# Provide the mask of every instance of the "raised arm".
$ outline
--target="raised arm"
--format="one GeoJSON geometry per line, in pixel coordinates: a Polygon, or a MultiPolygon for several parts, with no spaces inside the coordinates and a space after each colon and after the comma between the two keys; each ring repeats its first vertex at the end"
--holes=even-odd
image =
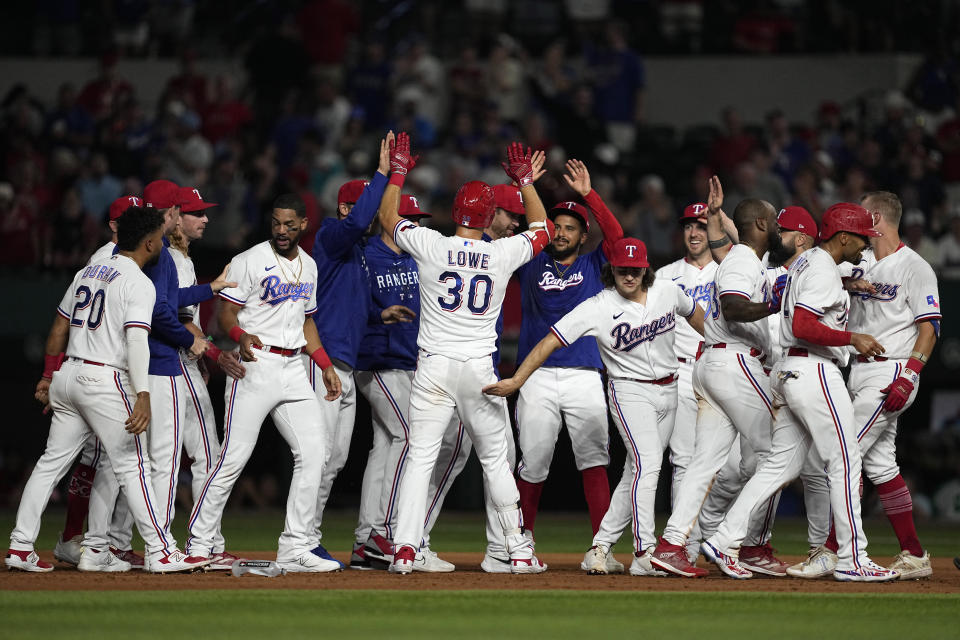
{"type": "Polygon", "coordinates": [[[391,174],[380,204],[379,217],[382,228],[393,234],[397,226],[402,220],[398,213],[401,192],[407,173],[416,165],[416,158],[411,156],[409,135],[402,131],[396,138],[391,130],[381,142],[381,159],[386,153],[389,160],[391,174]]]}
{"type": "Polygon", "coordinates": [[[525,151],[520,143],[514,142],[507,149],[508,163],[502,163],[504,171],[519,186],[523,202],[528,228],[536,233],[533,245],[535,255],[545,248],[551,239],[547,231],[546,216],[546,210],[535,189],[534,182],[546,172],[543,168],[546,155],[541,151],[531,152],[529,146],[525,151]]]}
{"type": "Polygon", "coordinates": [[[613,243],[624,236],[622,227],[614,215],[607,207],[598,193],[592,187],[589,173],[584,163],[576,159],[569,159],[566,164],[567,173],[564,178],[569,186],[583,198],[591,211],[603,235],[603,249],[605,254],[611,255],[613,243]]]}
{"type": "Polygon", "coordinates": [[[738,242],[738,234],[732,220],[722,211],[723,193],[721,182],[717,176],[712,176],[709,181],[707,228],[708,245],[715,262],[721,262],[733,245],[738,242]]]}

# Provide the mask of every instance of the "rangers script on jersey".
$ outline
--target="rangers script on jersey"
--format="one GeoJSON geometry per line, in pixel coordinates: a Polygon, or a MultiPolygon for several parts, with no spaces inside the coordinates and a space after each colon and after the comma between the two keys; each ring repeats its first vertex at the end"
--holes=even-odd
{"type": "MultiPolygon", "coordinates": [[[[718,266],[713,260],[700,269],[685,259],[680,259],[657,270],[656,275],[658,279],[670,280],[686,292],[704,311],[704,317],[718,317],[720,310],[715,285],[715,278],[718,266]]],[[[704,338],[685,321],[677,324],[675,341],[677,356],[691,360],[696,356],[699,344],[704,338]]]]}

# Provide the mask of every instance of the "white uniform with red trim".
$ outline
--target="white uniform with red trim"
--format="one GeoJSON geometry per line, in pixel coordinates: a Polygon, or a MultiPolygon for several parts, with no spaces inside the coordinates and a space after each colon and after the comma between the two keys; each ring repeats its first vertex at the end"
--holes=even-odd
{"type": "Polygon", "coordinates": [[[214,549],[224,508],[234,484],[253,451],[264,419],[269,414],[281,435],[292,449],[294,464],[286,511],[285,528],[279,539],[278,562],[293,562],[312,549],[313,525],[325,456],[325,439],[319,402],[308,381],[306,371],[299,356],[306,343],[303,328],[305,318],[316,311],[316,263],[301,249],[292,262],[275,253],[268,240],[234,257],[230,265],[230,277],[239,283],[237,287],[222,290],[219,295],[228,302],[239,305],[238,324],[243,331],[256,335],[265,347],[255,351],[256,361],[244,363],[246,374],[241,380],[228,376],[225,394],[224,440],[220,457],[196,500],[189,524],[190,537],[187,543],[192,555],[210,556],[214,549]]]}
{"type": "MultiPolygon", "coordinates": [[[[191,487],[194,503],[200,494],[208,476],[219,458],[220,444],[217,432],[216,418],[209,393],[200,370],[200,362],[190,358],[188,351],[181,349],[180,356],[184,385],[189,399],[186,403],[183,423],[183,447],[191,461],[191,487]]],[[[180,288],[197,285],[195,268],[191,258],[176,248],[170,247],[170,253],[176,267],[180,288]]],[[[181,322],[191,322],[202,330],[198,305],[178,309],[178,315],[181,322]]],[[[218,530],[213,550],[216,554],[224,550],[223,536],[218,530]]]]}
{"type": "Polygon", "coordinates": [[[628,450],[624,472],[611,498],[611,504],[593,540],[593,545],[613,546],[628,525],[632,525],[634,550],[640,552],[656,544],[654,533],[654,504],[663,451],[672,431],[677,402],[675,335],[679,317],[689,318],[696,310],[696,302],[670,281],[656,280],[648,290],[645,305],[623,298],[614,288],[608,288],[577,306],[550,329],[565,347],[585,335],[595,336],[608,376],[607,388],[610,412],[628,450]]]}
{"type": "Polygon", "coordinates": [[[860,485],[861,457],[856,438],[857,430],[852,404],[837,364],[847,348],[817,345],[795,338],[792,327],[795,310],[800,307],[814,313],[826,327],[846,331],[850,297],[842,286],[838,268],[831,255],[817,246],[800,255],[790,267],[783,297],[780,331],[784,355],[771,372],[773,398],[777,409],[770,454],[746,486],[711,541],[719,550],[736,555],[745,533],[744,518],[754,506],[766,500],[784,484],[797,477],[812,444],[825,462],[830,486],[830,496],[839,547],[837,571],[867,570],[866,540],[860,514],[860,485]]]}
{"type": "Polygon", "coordinates": [[[522,264],[530,260],[546,242],[546,232],[528,232],[492,242],[449,236],[401,220],[394,231],[395,243],[417,261],[420,285],[421,311],[418,339],[419,355],[411,391],[409,413],[410,432],[408,458],[398,494],[398,519],[394,542],[398,550],[401,546],[420,547],[427,507],[428,488],[442,442],[455,412],[467,431],[483,468],[491,501],[498,510],[509,552],[529,544],[521,533],[522,519],[518,505],[519,496],[507,452],[507,439],[511,437],[504,398],[482,394],[481,387],[498,381],[491,356],[496,348],[496,325],[510,276],[522,264]]]}
{"type": "MultiPolygon", "coordinates": [[[[764,318],[754,322],[733,322],[726,319],[721,311],[715,318],[712,314],[705,319],[704,351],[694,367],[693,386],[699,401],[695,453],[681,484],[671,516],[663,532],[663,539],[673,545],[685,545],[698,519],[702,505],[717,474],[723,466],[738,435],[741,439],[741,472],[748,476],[753,474],[759,458],[769,452],[772,410],[768,380],[760,360],[769,347],[768,321],[764,318]]],[[[765,267],[754,250],[743,243],[732,248],[717,269],[715,284],[719,300],[727,295],[738,296],[755,303],[768,301],[769,289],[765,267]]],[[[764,513],[757,516],[761,527],[773,518],[764,513]]],[[[767,531],[759,531],[759,538],[767,536],[767,531]]]]}
{"type": "Polygon", "coordinates": [[[136,398],[127,373],[126,329],[150,329],[155,297],[153,284],[132,259],[117,254],[92,263],[78,272],[56,310],[71,322],[65,362],[51,380],[50,395],[53,417],[45,451],[24,488],[10,547],[16,550],[32,551],[40,526],[41,515],[57,483],[67,471],[88,439],[95,434],[109,457],[118,482],[127,496],[129,506],[149,554],[169,553],[175,550],[177,544],[158,516],[147,456],[146,433],[134,436],[126,432],[124,422],[132,410],[136,398]]]}
{"type": "Polygon", "coordinates": [[[881,409],[887,395],[880,392],[900,376],[911,354],[919,332],[918,322],[933,321],[938,334],[941,317],[940,301],[936,275],[928,263],[913,250],[901,243],[896,252],[877,261],[872,251],[863,251],[863,259],[854,269],[854,276],[867,280],[877,288],[877,294],[851,294],[850,330],[874,336],[885,348],[883,359],[864,362],[864,358],[853,356],[848,385],[853,401],[855,420],[863,461],[863,473],[875,486],[889,481],[900,473],[896,460],[895,440],[898,418],[913,404],[919,388],[917,384],[902,410],[891,412],[881,409]]]}

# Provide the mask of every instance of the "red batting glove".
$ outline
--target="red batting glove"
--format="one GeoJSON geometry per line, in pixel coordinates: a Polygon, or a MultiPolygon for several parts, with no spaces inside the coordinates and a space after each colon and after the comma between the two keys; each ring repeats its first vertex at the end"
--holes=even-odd
{"type": "Polygon", "coordinates": [[[419,156],[412,156],[411,151],[409,135],[404,132],[400,132],[390,146],[390,161],[391,171],[390,184],[396,184],[402,187],[403,183],[408,172],[415,167],[419,156]]]}
{"type": "Polygon", "coordinates": [[[915,387],[915,382],[905,376],[900,376],[892,383],[885,388],[880,392],[888,394],[882,408],[886,411],[891,412],[899,411],[904,407],[915,387]]]}
{"type": "Polygon", "coordinates": [[[508,177],[516,183],[521,188],[533,184],[534,180],[532,162],[532,150],[528,147],[524,153],[523,146],[518,142],[514,142],[507,148],[508,163],[500,163],[508,177]]]}

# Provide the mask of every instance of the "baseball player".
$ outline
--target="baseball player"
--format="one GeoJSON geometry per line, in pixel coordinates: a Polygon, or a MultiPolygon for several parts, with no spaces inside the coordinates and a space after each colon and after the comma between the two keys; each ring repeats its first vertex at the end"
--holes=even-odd
{"type": "Polygon", "coordinates": [[[773,207],[763,200],[747,199],[739,203],[733,215],[740,243],[731,248],[717,269],[715,286],[721,313],[706,317],[704,349],[693,370],[693,387],[700,401],[696,427],[694,455],[675,498],[674,508],[650,561],[653,566],[683,577],[701,577],[708,572],[691,564],[684,548],[716,475],[724,465],[739,432],[741,439],[744,473],[751,476],[759,457],[765,456],[769,450],[772,409],[769,398],[769,385],[762,363],[769,346],[767,316],[779,309],[779,299],[771,296],[761,256],[768,250],[777,255],[784,253],[773,207]]]}
{"type": "Polygon", "coordinates": [[[677,315],[684,316],[695,329],[703,329],[703,310],[670,281],[657,281],[648,261],[645,244],[633,238],[621,238],[612,246],[609,272],[605,267],[604,290],[580,304],[554,324],[548,333],[530,352],[512,377],[483,389],[487,393],[505,397],[520,388],[554,351],[572,344],[583,336],[594,336],[609,377],[608,392],[610,412],[623,438],[628,454],[623,475],[612,497],[610,507],[595,536],[592,551],[584,561],[589,572],[608,573],[607,551],[618,539],[624,529],[614,530],[623,520],[623,513],[631,514],[635,556],[629,572],[633,575],[657,575],[649,561],[649,553],[654,544],[654,503],[664,445],[671,430],[677,404],[676,361],[674,340],[677,315]]]}
{"type": "Polygon", "coordinates": [[[366,272],[363,267],[362,240],[373,222],[386,184],[389,170],[389,149],[382,145],[377,172],[370,181],[354,180],[343,184],[338,193],[337,218],[323,220],[315,238],[312,254],[318,268],[317,300],[318,308],[336,310],[331,313],[314,314],[313,320],[323,344],[327,346],[342,386],[342,395],[332,402],[322,400],[326,391],[319,383],[320,371],[310,359],[305,359],[309,377],[320,401],[327,438],[327,459],[318,497],[314,537],[316,552],[326,559],[334,560],[321,544],[321,528],[323,513],[335,478],[346,462],[353,433],[356,409],[356,393],[353,373],[360,344],[367,325],[369,297],[366,272]]]}
{"type": "MultiPolygon", "coordinates": [[[[852,361],[848,387],[853,400],[854,419],[862,457],[863,475],[876,486],[880,501],[902,548],[890,568],[899,572],[901,580],[926,577],[933,574],[929,556],[920,544],[912,517],[912,498],[897,466],[895,441],[898,419],[913,403],[920,373],[938,339],[941,317],[936,276],[926,260],[900,242],[898,231],[902,208],[899,198],[891,192],[870,192],[861,199],[862,206],[873,215],[879,235],[870,237],[871,250],[864,251],[862,261],[855,266],[851,277],[868,281],[873,290],[851,293],[850,327],[877,337],[886,349],[884,355],[869,357],[859,353],[852,361]]],[[[836,555],[822,554],[827,557],[823,563],[812,557],[796,572],[801,578],[829,572],[836,555]]],[[[837,550],[836,532],[833,528],[824,547],[835,554],[837,550]]]]}
{"type": "MultiPolygon", "coordinates": [[[[99,441],[94,435],[86,440],[77,464],[74,468],[69,481],[67,499],[67,512],[63,530],[54,548],[54,558],[65,563],[75,565],[79,562],[82,546],[84,522],[88,515],[96,476],[102,457],[102,448],[99,441]]],[[[143,569],[143,557],[129,549],[130,540],[114,545],[124,535],[120,532],[129,530],[132,526],[132,517],[126,505],[125,495],[116,488],[98,491],[95,499],[92,518],[109,519],[115,512],[120,526],[111,530],[111,551],[121,559],[131,563],[134,569],[143,569]],[[99,498],[108,494],[116,498],[116,504],[105,505],[99,498]],[[99,504],[103,504],[103,516],[100,512],[99,504]]],[[[142,199],[128,194],[113,200],[108,211],[108,225],[111,231],[111,239],[96,251],[88,261],[87,266],[112,255],[116,246],[117,220],[130,206],[143,207],[142,199]]],[[[106,470],[100,483],[116,484],[114,474],[106,470]]]]}
{"type": "MultiPolygon", "coordinates": [[[[54,411],[46,448],[25,485],[6,561],[8,568],[34,572],[52,572],[53,566],[40,560],[34,549],[43,511],[53,490],[93,432],[99,438],[123,489],[146,547],[147,569],[154,572],[190,571],[207,565],[207,559],[188,557],[179,551],[158,510],[146,455],[145,431],[151,423],[151,403],[148,387],[148,339],[154,307],[155,290],[141,269],[158,259],[162,251],[162,217],[150,210],[131,208],[117,221],[117,254],[84,267],[76,275],[60,303],[47,342],[44,374],[37,386],[36,397],[54,411]],[[66,359],[54,374],[63,352],[66,359]]],[[[115,556],[107,547],[84,547],[77,566],[81,571],[129,572],[131,565],[115,556]]]]}
{"type": "Polygon", "coordinates": [[[189,525],[188,548],[196,555],[211,557],[218,537],[223,510],[235,482],[252,453],[264,418],[269,414],[293,454],[294,466],[288,498],[284,530],[279,539],[277,563],[289,572],[318,572],[339,571],[344,565],[313,553],[313,527],[319,487],[326,455],[326,440],[321,409],[299,356],[303,347],[320,369],[329,402],[339,396],[342,386],[322,345],[310,315],[316,312],[316,264],[297,245],[307,223],[303,201],[294,194],[279,195],[272,206],[271,238],[234,257],[229,268],[238,284],[219,293],[226,302],[220,313],[220,326],[240,347],[240,354],[246,364],[243,378],[229,376],[225,394],[224,437],[220,457],[195,502],[189,525]]]}
{"type": "Polygon", "coordinates": [[[846,331],[849,297],[842,285],[837,265],[845,261],[857,264],[870,236],[877,236],[870,213],[858,205],[838,202],[824,213],[820,234],[821,244],[798,256],[790,267],[783,295],[780,333],[783,356],[771,371],[771,388],[776,415],[769,453],[737,498],[718,530],[702,547],[705,554],[731,577],[748,578],[753,575],[738,562],[737,551],[744,537],[750,512],[798,475],[812,442],[826,466],[839,544],[837,567],[833,570],[835,580],[871,582],[895,580],[900,573],[876,565],[866,554],[867,541],[862,528],[859,491],[861,463],[853,405],[847,392],[838,366],[848,344],[868,358],[884,354],[884,348],[870,335],[846,331]]]}
{"type": "Polygon", "coordinates": [[[422,300],[418,345],[420,350],[410,398],[410,433],[407,466],[400,484],[395,556],[390,571],[403,574],[411,572],[423,531],[428,483],[445,432],[455,412],[469,434],[482,466],[489,493],[498,513],[513,573],[540,573],[547,568],[534,554],[533,542],[523,535],[516,483],[507,459],[508,428],[504,401],[481,394],[483,385],[497,380],[490,355],[495,351],[496,326],[509,276],[546,246],[545,211],[532,183],[542,174],[542,152],[532,155],[515,142],[508,151],[509,165],[503,165],[508,175],[521,187],[529,230],[519,235],[488,243],[481,241],[482,229],[488,225],[494,209],[493,189],[481,182],[469,182],[459,189],[452,214],[458,230],[451,238],[403,220],[397,213],[401,184],[415,160],[410,157],[409,137],[402,132],[391,147],[391,180],[380,209],[381,225],[393,231],[395,243],[414,257],[418,267],[422,300]]]}
{"type": "MultiPolygon", "coordinates": [[[[568,347],[551,355],[521,388],[516,407],[518,442],[522,455],[517,475],[525,528],[533,533],[540,498],[562,424],[566,425],[583,484],[594,535],[610,505],[610,491],[606,467],[609,463],[606,406],[600,370],[602,363],[595,339],[585,336],[568,347]]],[[[588,209],[577,202],[560,202],[547,213],[555,225],[553,240],[543,252],[518,270],[523,314],[517,360],[522,361],[556,322],[579,304],[602,291],[601,272],[616,241],[623,237],[623,229],[591,185],[589,172],[583,162],[573,159],[567,161],[565,180],[585,201],[603,232],[603,244],[588,254],[579,254],[589,232],[588,209]]]]}
{"type": "MultiPolygon", "coordinates": [[[[184,450],[191,460],[191,486],[194,503],[201,492],[207,477],[219,457],[220,447],[213,408],[206,386],[206,371],[201,369],[202,363],[189,357],[188,353],[181,349],[180,364],[186,390],[189,397],[182,425],[184,450]]],[[[180,187],[179,198],[181,211],[180,224],[168,237],[171,243],[171,255],[176,266],[179,283],[184,286],[196,285],[195,266],[188,253],[190,244],[202,237],[208,220],[206,211],[217,204],[204,201],[196,188],[180,187]]],[[[212,345],[204,354],[234,378],[242,378],[245,372],[235,353],[225,352],[212,345]]],[[[212,561],[204,570],[230,570],[237,557],[224,551],[223,535],[218,530],[215,536],[212,561]]],[[[199,337],[204,337],[200,324],[199,304],[178,309],[179,318],[190,332],[199,337]]]]}

